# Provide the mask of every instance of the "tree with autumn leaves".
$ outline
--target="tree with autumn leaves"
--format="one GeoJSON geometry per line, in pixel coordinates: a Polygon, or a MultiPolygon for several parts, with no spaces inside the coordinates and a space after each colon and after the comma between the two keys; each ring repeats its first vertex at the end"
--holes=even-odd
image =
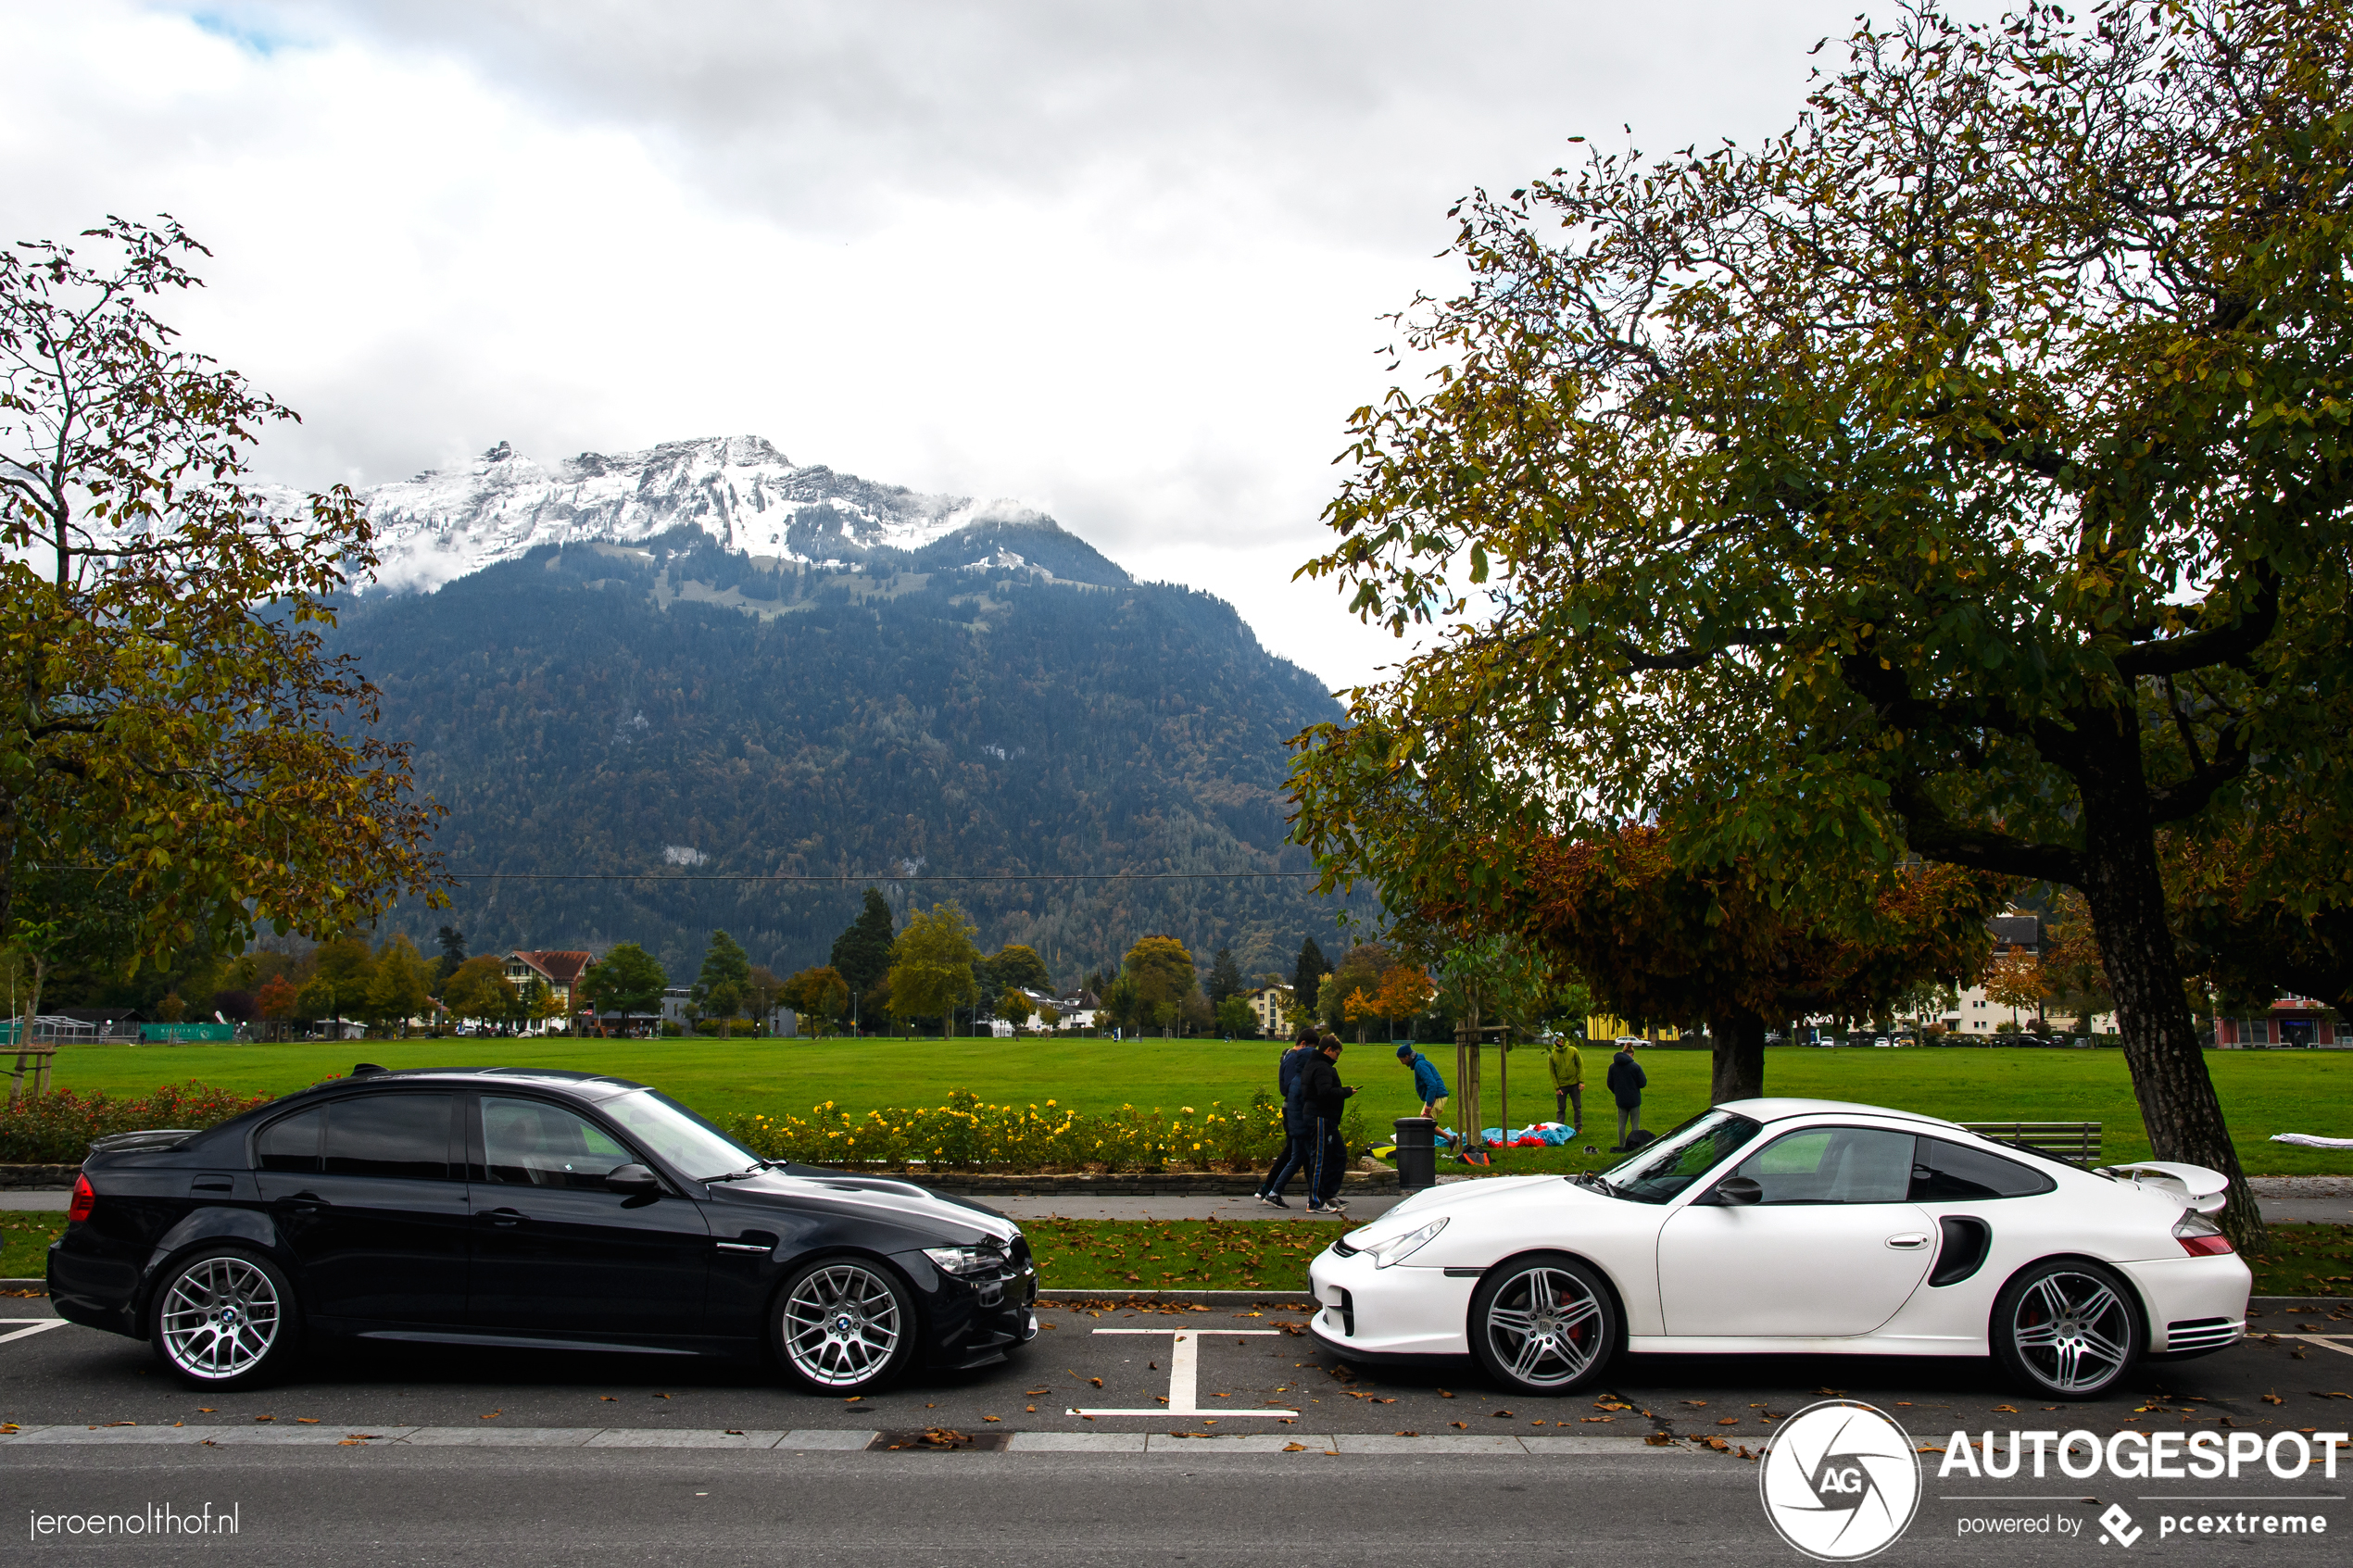
{"type": "MultiPolygon", "coordinates": [[[[1792,891],[1858,935],[1877,904],[1810,895],[1812,883],[1858,890],[1916,859],[2081,893],[2093,924],[2143,1120],[2158,1156],[2217,1168],[2231,1182],[2225,1228],[2249,1247],[2262,1228],[2202,1055],[2161,866],[2160,838],[2236,821],[2312,822],[2322,845],[2352,816],[2353,305],[2342,282],[2353,262],[2353,0],[2280,6],[2104,4],[2080,19],[2048,5],[1973,25],[1921,0],[1856,31],[1785,133],[1656,159],[1613,152],[1455,207],[1466,286],[1401,322],[1432,377],[1357,410],[1328,552],[1303,570],[1340,582],[1358,613],[1397,631],[1455,621],[1308,738],[1297,768],[1301,834],[1343,878],[1363,865],[1354,804],[1407,778],[1449,834],[1598,839],[1630,822],[1664,829],[1679,865],[1792,891]]],[[[2349,904],[2341,859],[2297,853],[2270,890],[2292,916],[2349,904]]]]}

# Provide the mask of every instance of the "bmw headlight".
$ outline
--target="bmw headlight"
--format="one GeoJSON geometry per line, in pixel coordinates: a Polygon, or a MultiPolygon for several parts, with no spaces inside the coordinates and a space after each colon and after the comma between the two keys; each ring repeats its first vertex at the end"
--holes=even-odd
{"type": "Polygon", "coordinates": [[[1005,1261],[1005,1254],[994,1248],[973,1246],[960,1246],[924,1248],[925,1256],[944,1273],[963,1277],[997,1273],[1005,1261]]]}
{"type": "Polygon", "coordinates": [[[1350,1241],[1355,1249],[1371,1256],[1376,1268],[1386,1268],[1402,1261],[1436,1237],[1446,1226],[1448,1219],[1441,1217],[1416,1229],[1378,1241],[1365,1242],[1350,1241]]]}

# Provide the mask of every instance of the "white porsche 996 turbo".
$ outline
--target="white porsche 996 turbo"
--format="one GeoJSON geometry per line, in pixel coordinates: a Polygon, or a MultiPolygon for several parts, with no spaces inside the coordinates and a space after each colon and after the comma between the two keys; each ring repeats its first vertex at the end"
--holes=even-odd
{"type": "Polygon", "coordinates": [[[2224,1177],[2201,1167],[2157,1162],[2091,1170],[1976,1136],[1947,1122],[1856,1103],[1768,1098],[1719,1104],[1602,1174],[1472,1179],[1422,1191],[1329,1247],[1310,1266],[1316,1339],[1348,1361],[1469,1353],[1503,1386],[1529,1394],[1564,1394],[1597,1379],[1618,1351],[1991,1357],[2036,1395],[2085,1399],[2106,1393],[2143,1357],[2175,1360],[2221,1349],[2243,1336],[2252,1276],[2210,1218],[2223,1207],[2224,1177]]]}

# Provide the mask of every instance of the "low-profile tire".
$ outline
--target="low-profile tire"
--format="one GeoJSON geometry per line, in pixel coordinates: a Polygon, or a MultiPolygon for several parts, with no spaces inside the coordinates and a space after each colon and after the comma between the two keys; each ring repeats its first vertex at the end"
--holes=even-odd
{"type": "Polygon", "coordinates": [[[1490,1270],[1473,1294],[1466,1325],[1473,1353],[1490,1375],[1510,1389],[1530,1396],[1571,1393],[1601,1377],[1620,1345],[1622,1324],[1614,1296],[1597,1272],[1580,1261],[1561,1253],[1538,1253],[1511,1260],[1490,1270]]]}
{"type": "Polygon", "coordinates": [[[162,1275],[148,1310],[148,1337],[156,1357],[174,1376],[191,1386],[213,1391],[258,1387],[279,1376],[298,1356],[300,1320],[292,1282],[276,1263],[255,1252],[228,1245],[201,1248],[174,1261],[162,1275]]]}
{"type": "Polygon", "coordinates": [[[2145,1334],[2137,1300],[2130,1287],[2112,1269],[2086,1260],[2057,1259],[2034,1264],[2011,1278],[1995,1298],[1989,1336],[1994,1359],[2008,1377],[2036,1396],[2078,1399],[2095,1398],[2115,1387],[2145,1350],[2145,1334]]]}
{"type": "Polygon", "coordinates": [[[893,1269],[877,1260],[846,1254],[815,1259],[792,1271],[777,1293],[772,1316],[773,1346],[786,1377],[807,1390],[832,1395],[860,1394],[883,1386],[902,1372],[914,1357],[920,1324],[912,1291],[893,1269]]]}

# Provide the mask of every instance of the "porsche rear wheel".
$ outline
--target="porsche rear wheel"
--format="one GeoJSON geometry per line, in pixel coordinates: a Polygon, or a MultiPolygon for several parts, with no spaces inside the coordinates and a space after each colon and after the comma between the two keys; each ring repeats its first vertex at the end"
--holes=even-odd
{"type": "Polygon", "coordinates": [[[2012,1279],[1995,1299],[1990,1336],[1995,1358],[2008,1374],[2040,1396],[2082,1399],[2102,1395],[2119,1382],[2142,1353],[2144,1336],[2140,1315],[2130,1287],[2109,1269],[2088,1261],[2054,1260],[2030,1267],[2012,1279]]]}
{"type": "Polygon", "coordinates": [[[1491,1375],[1508,1388],[1533,1395],[1567,1394],[1596,1379],[1609,1363],[1619,1343],[1621,1325],[1613,1296],[1597,1273],[1585,1263],[1564,1254],[1545,1253],[1515,1259],[1490,1271],[1472,1296],[1467,1329],[1473,1353],[1491,1375]]]}

